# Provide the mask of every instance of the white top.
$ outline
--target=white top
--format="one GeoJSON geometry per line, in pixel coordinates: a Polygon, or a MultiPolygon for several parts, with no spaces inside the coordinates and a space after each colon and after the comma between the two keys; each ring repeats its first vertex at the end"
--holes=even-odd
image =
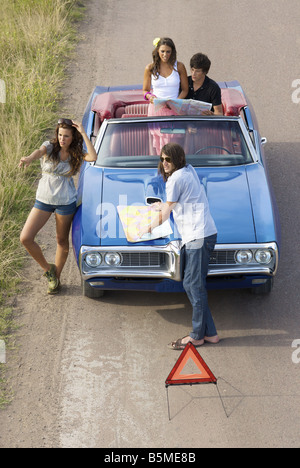
{"type": "Polygon", "coordinates": [[[54,146],[49,141],[45,141],[43,144],[47,150],[47,155],[41,159],[42,174],[42,178],[40,179],[36,195],[37,200],[43,203],[53,205],[69,205],[76,201],[77,197],[77,193],[74,182],[73,177],[68,175],[71,169],[70,158],[66,161],[60,161],[56,164],[48,158],[54,146]]]}
{"type": "Polygon", "coordinates": [[[177,60],[174,66],[173,72],[166,78],[160,75],[156,78],[152,73],[151,78],[151,84],[153,93],[157,98],[162,99],[177,99],[179,94],[180,84],[180,77],[179,73],[177,69],[177,60]]]}
{"type": "Polygon", "coordinates": [[[191,165],[187,166],[174,172],[168,179],[166,185],[167,202],[177,203],[173,211],[174,219],[182,239],[183,245],[194,240],[203,239],[217,233],[216,226],[210,212],[207,198],[204,187],[201,183],[195,170],[191,165]]]}

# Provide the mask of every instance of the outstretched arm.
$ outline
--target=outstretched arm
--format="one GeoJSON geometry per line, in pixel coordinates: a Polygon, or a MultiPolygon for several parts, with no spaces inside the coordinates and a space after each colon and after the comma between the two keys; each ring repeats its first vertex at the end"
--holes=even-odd
{"type": "Polygon", "coordinates": [[[41,159],[43,157],[42,156],[46,155],[47,151],[46,147],[43,145],[38,149],[36,150],[30,155],[26,157],[21,158],[19,164],[19,168],[22,168],[23,166],[26,168],[35,160],[41,159]]]}

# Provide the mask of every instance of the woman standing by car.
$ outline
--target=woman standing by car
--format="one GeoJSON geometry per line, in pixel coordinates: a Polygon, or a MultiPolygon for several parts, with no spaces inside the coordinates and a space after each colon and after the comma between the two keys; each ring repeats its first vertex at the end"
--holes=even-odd
{"type": "Polygon", "coordinates": [[[34,206],[28,217],[21,234],[20,240],[28,252],[41,267],[45,271],[44,275],[48,281],[48,294],[56,294],[60,288],[60,276],[67,259],[69,251],[69,235],[72,222],[76,209],[77,194],[73,177],[79,170],[83,160],[91,162],[96,160],[97,156],[94,148],[87,136],[81,123],[61,118],[58,122],[53,140],[44,142],[40,147],[27,157],[21,158],[19,166],[27,168],[33,161],[41,159],[42,177],[39,182],[34,206]],[[35,241],[35,237],[51,217],[53,212],[56,217],[56,228],[57,250],[54,264],[48,263],[40,247],[35,241]],[[84,154],[83,147],[83,139],[86,145],[88,152],[84,154]]]}
{"type": "MultiPolygon", "coordinates": [[[[154,51],[152,52],[153,62],[147,65],[144,72],[143,90],[145,100],[150,101],[149,111],[149,115],[154,115],[153,102],[154,98],[165,99],[184,99],[187,95],[189,90],[187,72],[183,63],[177,61],[177,54],[174,42],[169,38],[156,38],[153,43],[155,47],[154,51]]],[[[168,109],[164,108],[163,111],[168,113],[168,109]]]]}

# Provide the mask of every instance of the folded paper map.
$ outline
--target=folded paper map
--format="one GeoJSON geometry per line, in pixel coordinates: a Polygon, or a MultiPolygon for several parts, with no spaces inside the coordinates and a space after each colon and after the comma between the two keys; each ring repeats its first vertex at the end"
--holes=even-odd
{"type": "Polygon", "coordinates": [[[139,233],[139,228],[148,226],[159,216],[159,212],[152,206],[118,206],[117,208],[126,237],[128,241],[133,243],[138,242],[142,242],[169,236],[173,232],[169,220],[168,220],[161,225],[154,229],[151,233],[147,234],[140,238],[139,233]]]}
{"type": "Polygon", "coordinates": [[[167,106],[172,110],[178,115],[200,115],[207,110],[211,110],[212,104],[207,102],[199,101],[191,99],[162,99],[154,98],[154,109],[156,113],[162,109],[167,106]]]}

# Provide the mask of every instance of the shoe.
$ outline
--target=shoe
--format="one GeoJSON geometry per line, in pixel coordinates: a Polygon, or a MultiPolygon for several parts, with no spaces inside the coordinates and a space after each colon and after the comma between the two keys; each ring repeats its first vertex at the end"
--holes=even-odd
{"type": "Polygon", "coordinates": [[[54,264],[50,264],[50,270],[45,273],[44,274],[43,276],[47,278],[48,282],[48,289],[47,293],[50,294],[57,294],[60,288],[60,282],[56,275],[56,267],[54,264]]]}
{"type": "Polygon", "coordinates": [[[58,279],[58,284],[56,288],[52,289],[49,288],[47,292],[49,295],[53,295],[58,294],[61,289],[61,284],[59,280],[58,279]]]}

